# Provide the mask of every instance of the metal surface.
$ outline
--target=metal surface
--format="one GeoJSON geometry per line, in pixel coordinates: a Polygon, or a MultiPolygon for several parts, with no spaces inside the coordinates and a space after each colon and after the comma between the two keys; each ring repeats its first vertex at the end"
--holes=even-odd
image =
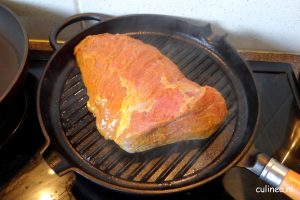
{"type": "Polygon", "coordinates": [[[22,85],[27,71],[27,67],[26,63],[27,61],[28,47],[27,36],[25,31],[21,24],[18,20],[15,14],[10,10],[0,3],[0,104],[1,102],[0,109],[4,109],[6,107],[5,103],[9,105],[9,100],[15,95],[22,85]]]}
{"type": "Polygon", "coordinates": [[[268,163],[270,159],[269,157],[264,154],[260,154],[262,153],[258,154],[257,155],[255,159],[255,163],[254,164],[250,164],[248,163],[245,165],[248,170],[249,170],[258,176],[260,176],[268,163]]]}
{"type": "Polygon", "coordinates": [[[259,177],[261,179],[267,183],[274,187],[279,187],[282,181],[286,175],[289,169],[279,163],[275,159],[271,158],[271,159],[265,167],[259,177]]]}
{"type": "Polygon", "coordinates": [[[30,160],[26,162],[26,167],[22,167],[16,175],[10,180],[8,185],[4,188],[0,188],[1,199],[14,200],[34,200],[32,199],[41,200],[48,199],[52,200],[56,199],[63,200],[75,200],[72,194],[69,190],[72,186],[74,182],[75,175],[71,173],[63,177],[58,177],[53,171],[45,162],[40,155],[35,155],[35,157],[30,160]]]}
{"type": "Polygon", "coordinates": [[[23,85],[27,72],[27,58],[28,50],[27,37],[24,29],[13,12],[0,3],[0,150],[5,146],[7,142],[17,134],[22,127],[26,115],[27,107],[27,95],[23,92],[19,92],[19,91],[23,85]]]}
{"type": "Polygon", "coordinates": [[[171,17],[150,15],[135,15],[112,19],[90,28],[75,37],[58,50],[48,63],[39,87],[38,98],[38,112],[43,131],[48,141],[47,147],[51,140],[50,148],[48,148],[46,159],[57,173],[63,174],[70,170],[74,170],[103,186],[120,191],[149,194],[177,192],[201,185],[219,176],[236,163],[249,147],[253,139],[258,117],[258,98],[252,75],[247,66],[230,46],[221,37],[213,35],[209,26],[198,27],[171,17]],[[186,77],[202,85],[210,85],[216,88],[224,95],[229,110],[229,114],[224,124],[217,133],[207,140],[182,142],[141,153],[129,154],[123,151],[111,141],[104,140],[96,130],[94,117],[87,111],[86,104],[87,99],[86,90],[82,82],[73,53],[73,49],[85,36],[104,32],[128,34],[156,47],[177,64],[186,77]],[[52,153],[53,149],[58,153],[52,153]]]}

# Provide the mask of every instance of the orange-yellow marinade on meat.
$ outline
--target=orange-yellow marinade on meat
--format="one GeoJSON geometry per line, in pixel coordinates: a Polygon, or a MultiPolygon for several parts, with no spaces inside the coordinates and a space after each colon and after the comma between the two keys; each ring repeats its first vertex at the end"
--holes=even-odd
{"type": "Polygon", "coordinates": [[[81,72],[84,84],[86,86],[89,99],[87,105],[89,110],[96,118],[96,125],[101,135],[108,139],[114,140],[121,148],[130,153],[143,151],[164,145],[184,140],[202,139],[208,137],[215,132],[225,119],[227,112],[226,104],[222,95],[214,88],[207,86],[202,87],[196,83],[185,78],[176,65],[168,58],[161,54],[158,49],[141,41],[122,34],[112,34],[106,33],[103,34],[88,36],[77,45],[74,52],[81,72]]]}

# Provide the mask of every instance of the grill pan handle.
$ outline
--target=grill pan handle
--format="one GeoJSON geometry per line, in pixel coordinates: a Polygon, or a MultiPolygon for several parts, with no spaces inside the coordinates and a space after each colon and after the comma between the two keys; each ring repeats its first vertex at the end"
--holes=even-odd
{"type": "Polygon", "coordinates": [[[252,167],[247,167],[247,170],[248,169],[257,175],[265,182],[276,188],[283,193],[293,199],[300,199],[300,175],[292,170],[289,169],[277,161],[273,158],[270,158],[264,154],[258,154],[256,158],[256,161],[252,167]]]}
{"type": "Polygon", "coordinates": [[[66,27],[70,25],[80,21],[91,20],[95,20],[101,22],[103,21],[103,17],[101,14],[95,13],[83,13],[75,15],[74,15],[66,19],[65,22],[64,22],[53,29],[50,34],[49,38],[50,44],[54,50],[60,49],[61,45],[57,43],[57,37],[62,30],[66,27]]]}
{"type": "Polygon", "coordinates": [[[65,174],[65,173],[69,171],[70,167],[70,165],[68,161],[58,152],[52,148],[50,145],[42,154],[43,159],[44,159],[49,166],[56,174],[60,175],[60,176],[65,174]]]}

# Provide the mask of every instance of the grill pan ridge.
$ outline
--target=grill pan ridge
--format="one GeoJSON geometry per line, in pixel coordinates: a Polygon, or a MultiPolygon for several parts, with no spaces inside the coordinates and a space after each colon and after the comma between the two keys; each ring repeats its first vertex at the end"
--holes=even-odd
{"type": "Polygon", "coordinates": [[[241,80],[237,74],[245,74],[244,63],[223,39],[210,39],[212,33],[209,26],[198,27],[185,22],[176,20],[167,16],[145,15],[131,15],[117,18],[100,23],[84,31],[76,36],[55,52],[47,65],[40,83],[38,93],[38,112],[43,132],[48,142],[42,153],[49,165],[60,175],[71,170],[76,171],[97,183],[108,188],[124,192],[147,194],[159,194],[183,191],[203,184],[225,172],[229,168],[235,164],[246,151],[253,139],[253,133],[256,128],[256,112],[249,117],[249,111],[256,102],[249,102],[245,89],[249,85],[253,84],[250,79],[241,80]],[[223,125],[210,138],[203,140],[184,141],[153,149],[145,152],[130,154],[122,150],[112,141],[106,140],[98,133],[95,123],[95,118],[87,109],[86,104],[88,97],[73,52],[75,46],[86,36],[105,32],[114,33],[122,33],[141,40],[156,47],[176,64],[187,78],[196,82],[203,86],[208,85],[214,87],[224,95],[228,109],[228,115],[223,125]]]}

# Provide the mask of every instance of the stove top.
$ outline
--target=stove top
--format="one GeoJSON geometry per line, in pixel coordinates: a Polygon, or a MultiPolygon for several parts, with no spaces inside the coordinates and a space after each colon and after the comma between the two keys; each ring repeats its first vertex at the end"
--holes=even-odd
{"type": "MultiPolygon", "coordinates": [[[[30,56],[29,69],[29,74],[25,85],[24,92],[28,98],[28,112],[22,126],[22,128],[14,137],[8,138],[5,145],[0,151],[0,196],[4,199],[37,199],[41,200],[60,199],[82,199],[86,200],[93,199],[155,199],[160,198],[157,196],[150,196],[130,195],[116,192],[99,186],[95,184],[83,177],[74,173],[69,173],[59,178],[48,166],[39,153],[45,142],[44,138],[39,126],[36,114],[36,107],[35,102],[36,88],[42,71],[51,55],[51,52],[46,52],[32,51],[30,56]]],[[[249,62],[251,68],[253,72],[260,96],[261,105],[261,117],[257,136],[254,144],[257,149],[274,157],[295,171],[300,172],[300,159],[295,156],[299,155],[300,133],[300,125],[299,114],[300,102],[298,98],[298,87],[291,66],[285,63],[253,62],[249,62]]],[[[283,195],[278,193],[256,193],[256,187],[265,185],[254,175],[244,169],[234,167],[223,176],[218,178],[203,186],[189,191],[176,194],[163,196],[172,199],[214,199],[289,199],[283,195]]]]}

